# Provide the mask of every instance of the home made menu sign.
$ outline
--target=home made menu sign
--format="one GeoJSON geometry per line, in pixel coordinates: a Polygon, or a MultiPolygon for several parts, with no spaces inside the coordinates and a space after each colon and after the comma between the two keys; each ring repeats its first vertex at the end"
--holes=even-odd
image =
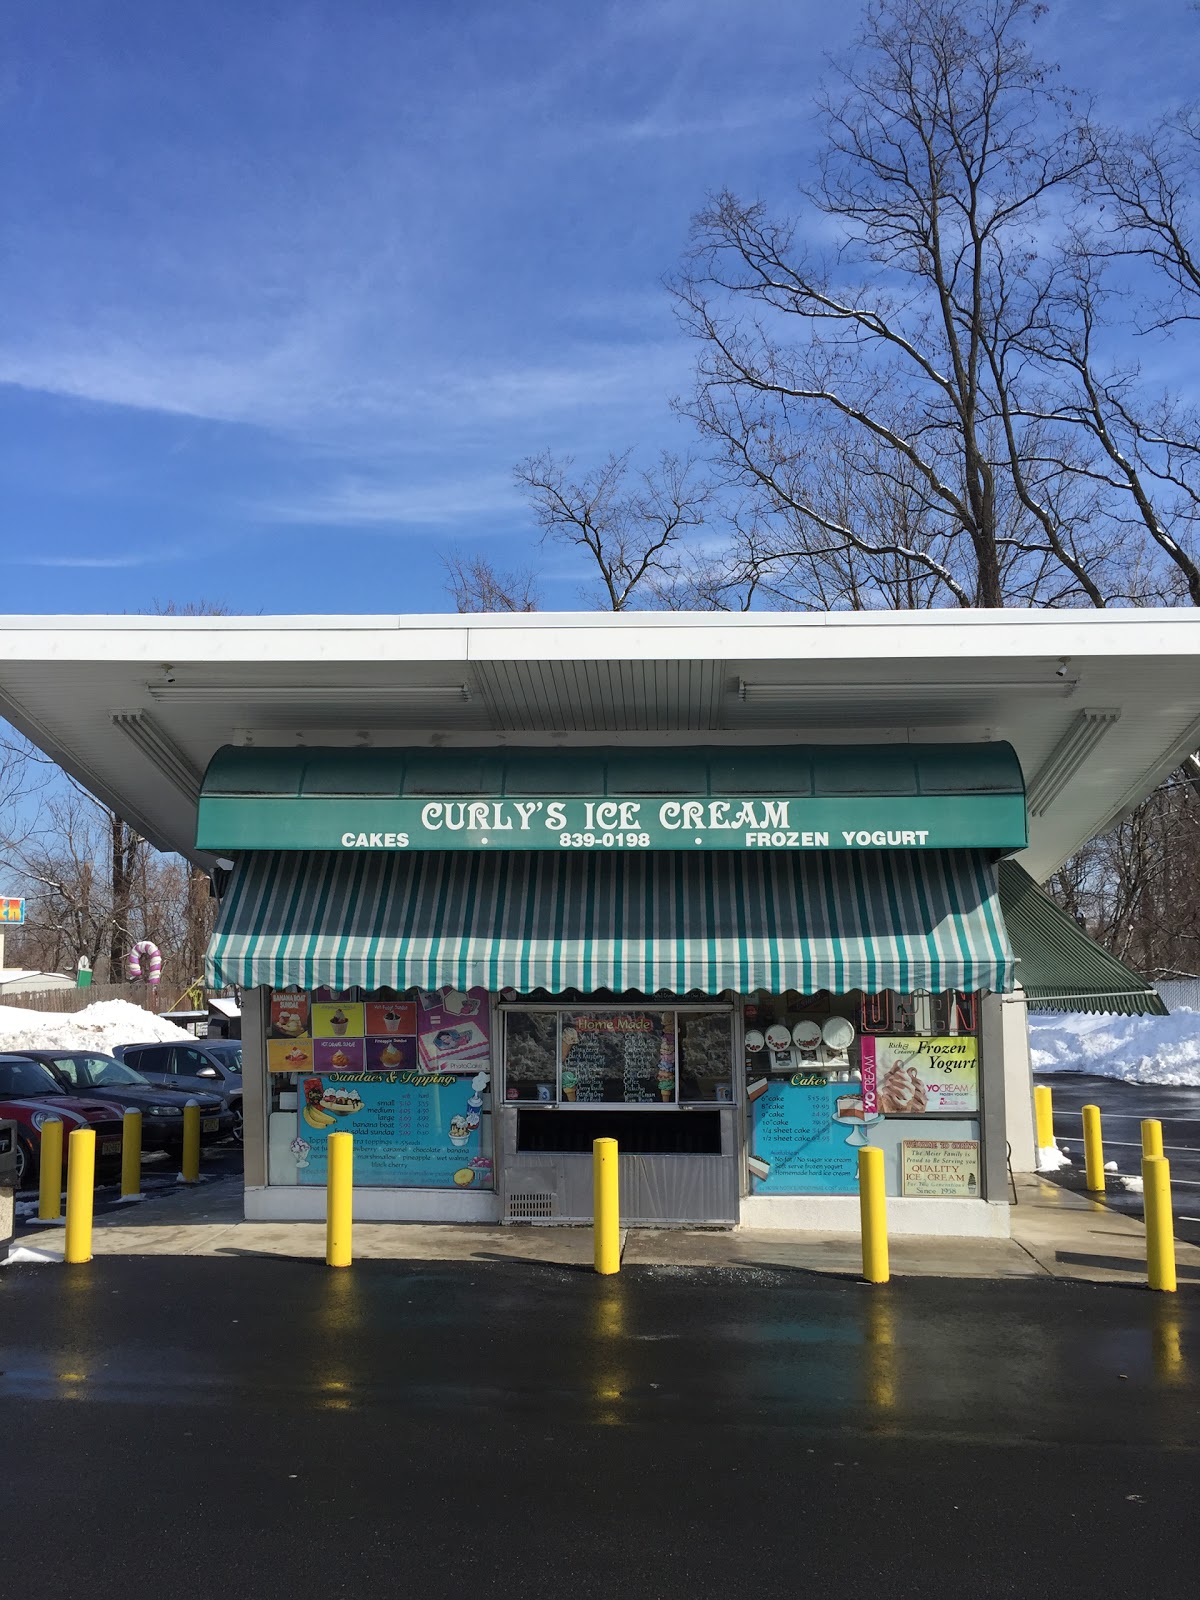
{"type": "Polygon", "coordinates": [[[674,1013],[626,1011],[610,1013],[582,1012],[562,1014],[561,1044],[562,1060],[561,1082],[563,1099],[570,1102],[662,1103],[675,1100],[675,1052],[674,1013]]]}

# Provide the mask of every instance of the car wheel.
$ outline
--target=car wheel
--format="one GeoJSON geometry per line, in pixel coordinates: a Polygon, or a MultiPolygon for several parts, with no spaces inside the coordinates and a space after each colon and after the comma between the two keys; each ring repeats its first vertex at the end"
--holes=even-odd
{"type": "Polygon", "coordinates": [[[243,1142],[243,1118],[242,1101],[229,1103],[233,1119],[232,1137],[239,1144],[243,1142]]]}
{"type": "Polygon", "coordinates": [[[38,1179],[38,1166],[36,1154],[32,1146],[18,1137],[16,1149],[16,1187],[18,1191],[36,1186],[38,1179]]]}

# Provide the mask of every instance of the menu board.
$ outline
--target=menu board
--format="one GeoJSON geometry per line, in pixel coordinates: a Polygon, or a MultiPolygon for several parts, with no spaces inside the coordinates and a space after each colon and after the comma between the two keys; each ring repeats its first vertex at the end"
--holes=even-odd
{"type": "Polygon", "coordinates": [[[789,1079],[759,1079],[748,1087],[751,1114],[750,1171],[753,1194],[857,1194],[857,1148],[863,1141],[860,1099],[845,1086],[830,1082],[823,1074],[797,1074],[789,1079]]]}
{"type": "Polygon", "coordinates": [[[292,1143],[299,1184],[323,1185],[327,1182],[328,1134],[346,1130],[354,1135],[353,1161],[355,1186],[468,1189],[493,1187],[489,1120],[485,1105],[489,1074],[484,1070],[473,1076],[412,1071],[408,1072],[314,1074],[299,1083],[296,1139],[292,1143]]]}
{"type": "Polygon", "coordinates": [[[675,1101],[675,1053],[674,1014],[632,1010],[616,1012],[563,1012],[561,1036],[563,1099],[569,1102],[668,1103],[675,1101]]]}
{"type": "Polygon", "coordinates": [[[869,1113],[917,1116],[932,1113],[965,1113],[979,1110],[977,1039],[969,1036],[915,1037],[874,1037],[861,1039],[861,1064],[863,1107],[869,1113]]]}

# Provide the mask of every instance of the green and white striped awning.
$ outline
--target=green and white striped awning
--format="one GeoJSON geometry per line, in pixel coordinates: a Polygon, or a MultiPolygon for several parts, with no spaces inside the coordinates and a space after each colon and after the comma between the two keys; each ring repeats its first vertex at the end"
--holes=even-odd
{"type": "Polygon", "coordinates": [[[758,854],[529,854],[252,852],[242,857],[233,874],[205,960],[211,985],[384,988],[435,987],[657,992],[916,990],[1011,990],[1014,962],[998,905],[996,868],[977,852],[892,852],[815,855],[779,851],[758,854]]]}

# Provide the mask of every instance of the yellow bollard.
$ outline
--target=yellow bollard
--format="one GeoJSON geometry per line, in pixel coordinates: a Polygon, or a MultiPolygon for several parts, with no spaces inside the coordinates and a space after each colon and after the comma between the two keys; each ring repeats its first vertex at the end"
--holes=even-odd
{"type": "Polygon", "coordinates": [[[141,1150],[142,1142],[142,1115],[135,1109],[127,1109],[123,1116],[121,1193],[122,1199],[140,1195],[141,1150]]]}
{"type": "Polygon", "coordinates": [[[864,1145],[858,1151],[858,1169],[862,1241],[863,1275],[869,1283],[887,1283],[890,1277],[885,1191],[884,1155],[882,1149],[864,1145]]]}
{"type": "Polygon", "coordinates": [[[337,1132],[329,1135],[327,1142],[327,1223],[326,1264],[331,1267],[347,1267],[352,1262],[353,1135],[348,1132],[337,1132]]]}
{"type": "Polygon", "coordinates": [[[594,1194],[594,1268],[597,1273],[607,1275],[619,1273],[620,1267],[619,1171],[618,1142],[611,1138],[600,1138],[593,1141],[594,1194]]]}
{"type": "Polygon", "coordinates": [[[67,1264],[85,1263],[91,1259],[96,1135],[93,1129],[76,1129],[69,1136],[66,1221],[64,1258],[67,1264]]]}
{"type": "Polygon", "coordinates": [[[1169,1162],[1162,1155],[1143,1158],[1142,1167],[1146,1236],[1148,1285],[1153,1291],[1176,1292],[1176,1266],[1169,1162]]]}
{"type": "Polygon", "coordinates": [[[1155,1157],[1162,1157],[1164,1153],[1163,1149],[1162,1126],[1160,1121],[1151,1119],[1141,1121],[1142,1154],[1144,1158],[1155,1157]]]}
{"type": "Polygon", "coordinates": [[[1104,1193],[1106,1188],[1100,1110],[1096,1105],[1085,1105],[1082,1110],[1085,1149],[1086,1189],[1094,1193],[1104,1193]]]}
{"type": "Polygon", "coordinates": [[[39,1199],[38,1218],[42,1221],[57,1221],[61,1215],[63,1152],[63,1124],[59,1118],[51,1117],[44,1121],[41,1128],[39,1179],[39,1199]]]}
{"type": "Polygon", "coordinates": [[[1053,1113],[1052,1090],[1047,1086],[1036,1086],[1033,1091],[1036,1123],[1036,1141],[1039,1149],[1049,1149],[1055,1146],[1053,1123],[1053,1113]]]}
{"type": "Polygon", "coordinates": [[[182,1161],[182,1178],[185,1183],[195,1183],[199,1182],[200,1162],[200,1109],[197,1102],[189,1100],[184,1109],[182,1161]]]}

